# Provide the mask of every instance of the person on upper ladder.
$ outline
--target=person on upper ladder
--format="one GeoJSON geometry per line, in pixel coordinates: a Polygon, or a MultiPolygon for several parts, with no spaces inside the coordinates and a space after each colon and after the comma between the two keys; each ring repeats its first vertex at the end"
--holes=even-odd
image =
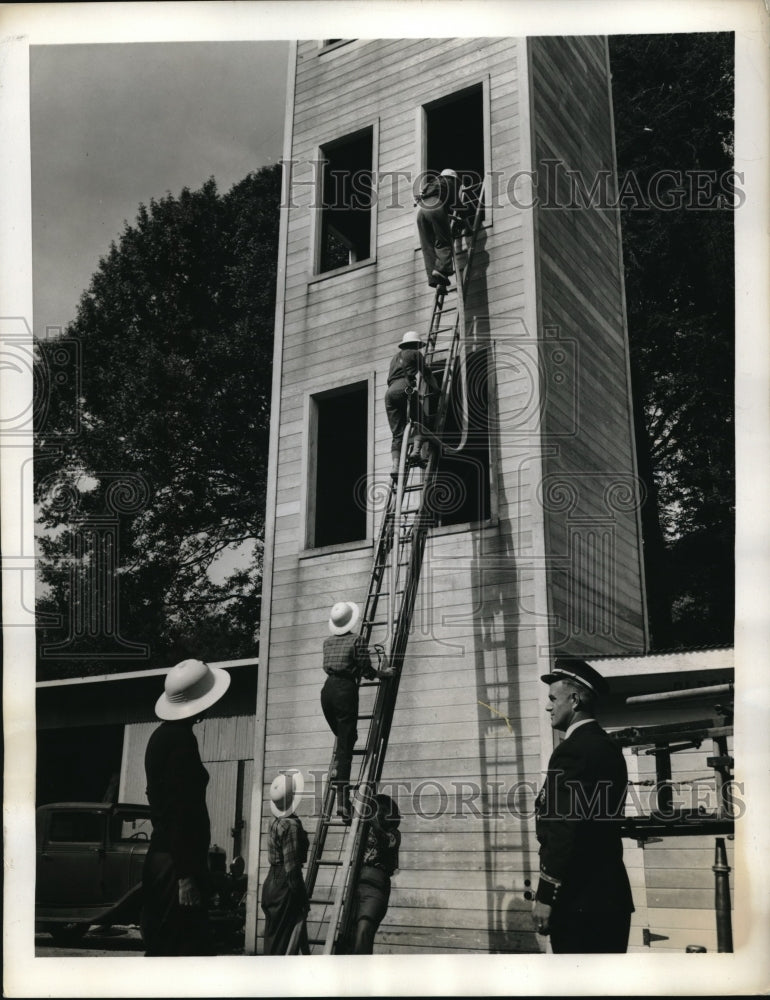
{"type": "Polygon", "coordinates": [[[350,600],[334,603],[330,613],[329,629],[332,634],[323,643],[323,668],[327,677],[321,692],[321,705],[326,721],[338,740],[333,771],[330,775],[335,790],[337,814],[348,824],[353,819],[350,799],[350,775],[353,750],[358,736],[357,729],[360,679],[389,678],[393,671],[376,669],[372,665],[368,649],[362,637],[353,632],[360,618],[360,606],[350,600]]]}
{"type": "Polygon", "coordinates": [[[462,229],[466,229],[469,206],[464,189],[457,174],[453,169],[445,169],[437,176],[430,176],[417,198],[417,225],[429,286],[449,286],[451,276],[454,272],[452,255],[453,223],[459,223],[462,229]]]}
{"type": "MultiPolygon", "coordinates": [[[[437,394],[440,390],[440,385],[420,352],[426,346],[416,331],[407,331],[398,346],[398,352],[390,362],[385,399],[385,407],[392,435],[391,455],[392,459],[391,475],[395,478],[398,473],[403,436],[408,422],[409,397],[417,388],[417,374],[421,374],[430,391],[437,394]]],[[[412,446],[412,458],[415,463],[425,468],[429,454],[429,443],[416,431],[412,446]]],[[[427,400],[423,400],[419,412],[426,423],[428,410],[427,400]]]]}

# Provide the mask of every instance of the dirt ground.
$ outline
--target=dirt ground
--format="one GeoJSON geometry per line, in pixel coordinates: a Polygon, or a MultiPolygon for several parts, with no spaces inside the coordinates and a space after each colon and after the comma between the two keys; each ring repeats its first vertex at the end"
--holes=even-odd
{"type": "Polygon", "coordinates": [[[35,933],[35,957],[111,957],[143,957],[143,945],[138,927],[134,926],[116,926],[109,928],[100,928],[95,926],[76,944],[67,946],[55,945],[49,933],[39,932],[35,933]]]}

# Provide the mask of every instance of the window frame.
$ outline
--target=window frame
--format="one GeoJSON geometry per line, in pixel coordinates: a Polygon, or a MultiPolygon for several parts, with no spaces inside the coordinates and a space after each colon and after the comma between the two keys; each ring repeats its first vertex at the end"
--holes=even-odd
{"type": "Polygon", "coordinates": [[[311,214],[309,283],[314,283],[356,270],[376,265],[377,259],[378,188],[379,134],[380,118],[375,118],[352,128],[339,137],[318,142],[315,148],[316,162],[326,164],[324,149],[343,144],[348,140],[352,140],[367,131],[371,130],[372,144],[371,170],[372,174],[372,205],[370,211],[370,252],[367,258],[325,271],[320,270],[322,250],[323,220],[323,194],[325,169],[316,170],[314,193],[314,208],[311,214]]]}
{"type": "Polygon", "coordinates": [[[469,91],[481,87],[482,103],[482,121],[485,195],[483,229],[491,228],[493,224],[493,200],[486,186],[493,171],[491,135],[491,116],[490,75],[486,75],[463,82],[462,86],[440,96],[420,103],[416,110],[416,141],[418,176],[423,177],[427,170],[428,138],[428,117],[430,110],[453,101],[469,91]]]}
{"type": "Polygon", "coordinates": [[[303,418],[302,467],[306,480],[301,500],[300,515],[300,543],[299,558],[304,559],[334,553],[371,548],[375,529],[375,513],[372,505],[368,503],[365,517],[366,535],[361,539],[318,546],[314,545],[316,498],[316,486],[318,467],[318,401],[345,394],[347,390],[365,386],[367,406],[366,449],[366,476],[369,481],[373,480],[375,465],[374,447],[375,403],[375,373],[368,369],[364,371],[352,371],[334,380],[319,378],[310,383],[305,390],[303,404],[303,418]]]}
{"type": "Polygon", "coordinates": [[[338,39],[330,42],[321,38],[318,43],[318,50],[317,54],[320,56],[336,51],[357,41],[357,39],[338,39]]]}

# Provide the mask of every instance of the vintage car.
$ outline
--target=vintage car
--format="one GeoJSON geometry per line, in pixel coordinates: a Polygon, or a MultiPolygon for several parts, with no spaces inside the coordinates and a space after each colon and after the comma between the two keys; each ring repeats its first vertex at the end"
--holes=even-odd
{"type": "MultiPolygon", "coordinates": [[[[37,810],[36,929],[50,933],[57,944],[75,944],[92,925],[139,924],[142,871],[152,829],[149,805],[76,802],[42,804],[37,810]]],[[[245,916],[246,879],[242,857],[234,859],[226,873],[224,851],[214,844],[209,852],[210,884],[210,919],[214,940],[222,950],[242,945],[245,916]]]]}
{"type": "Polygon", "coordinates": [[[147,805],[77,802],[43,804],[37,809],[36,908],[36,927],[51,933],[57,943],[74,943],[86,933],[91,925],[138,924],[142,870],[151,832],[150,811],[147,805]]]}

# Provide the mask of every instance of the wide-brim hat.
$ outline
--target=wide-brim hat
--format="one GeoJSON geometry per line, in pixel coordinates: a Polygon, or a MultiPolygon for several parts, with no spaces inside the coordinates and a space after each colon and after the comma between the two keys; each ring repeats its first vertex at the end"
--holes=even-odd
{"type": "Polygon", "coordinates": [[[335,603],[331,610],[329,621],[329,628],[333,635],[342,635],[348,633],[355,627],[359,620],[360,616],[360,609],[359,605],[351,601],[343,601],[335,603]]]}
{"type": "Polygon", "coordinates": [[[160,719],[173,721],[191,717],[212,706],[222,697],[229,687],[231,678],[228,672],[220,668],[212,667],[198,659],[187,659],[177,664],[169,670],[165,678],[164,691],[157,701],[155,707],[155,713],[160,719]]]}
{"type": "Polygon", "coordinates": [[[270,786],[270,806],[272,814],[277,818],[283,818],[290,815],[296,810],[304,790],[304,779],[302,773],[296,769],[291,771],[283,772],[276,776],[270,786]]]}
{"type": "Polygon", "coordinates": [[[570,680],[583,686],[598,696],[605,696],[609,690],[609,686],[604,677],[584,660],[576,657],[560,657],[555,660],[553,670],[549,673],[541,676],[541,680],[549,684],[564,680],[570,680]]]}
{"type": "Polygon", "coordinates": [[[417,349],[422,348],[426,345],[417,331],[407,331],[402,337],[398,346],[400,350],[404,348],[417,349]]]}

